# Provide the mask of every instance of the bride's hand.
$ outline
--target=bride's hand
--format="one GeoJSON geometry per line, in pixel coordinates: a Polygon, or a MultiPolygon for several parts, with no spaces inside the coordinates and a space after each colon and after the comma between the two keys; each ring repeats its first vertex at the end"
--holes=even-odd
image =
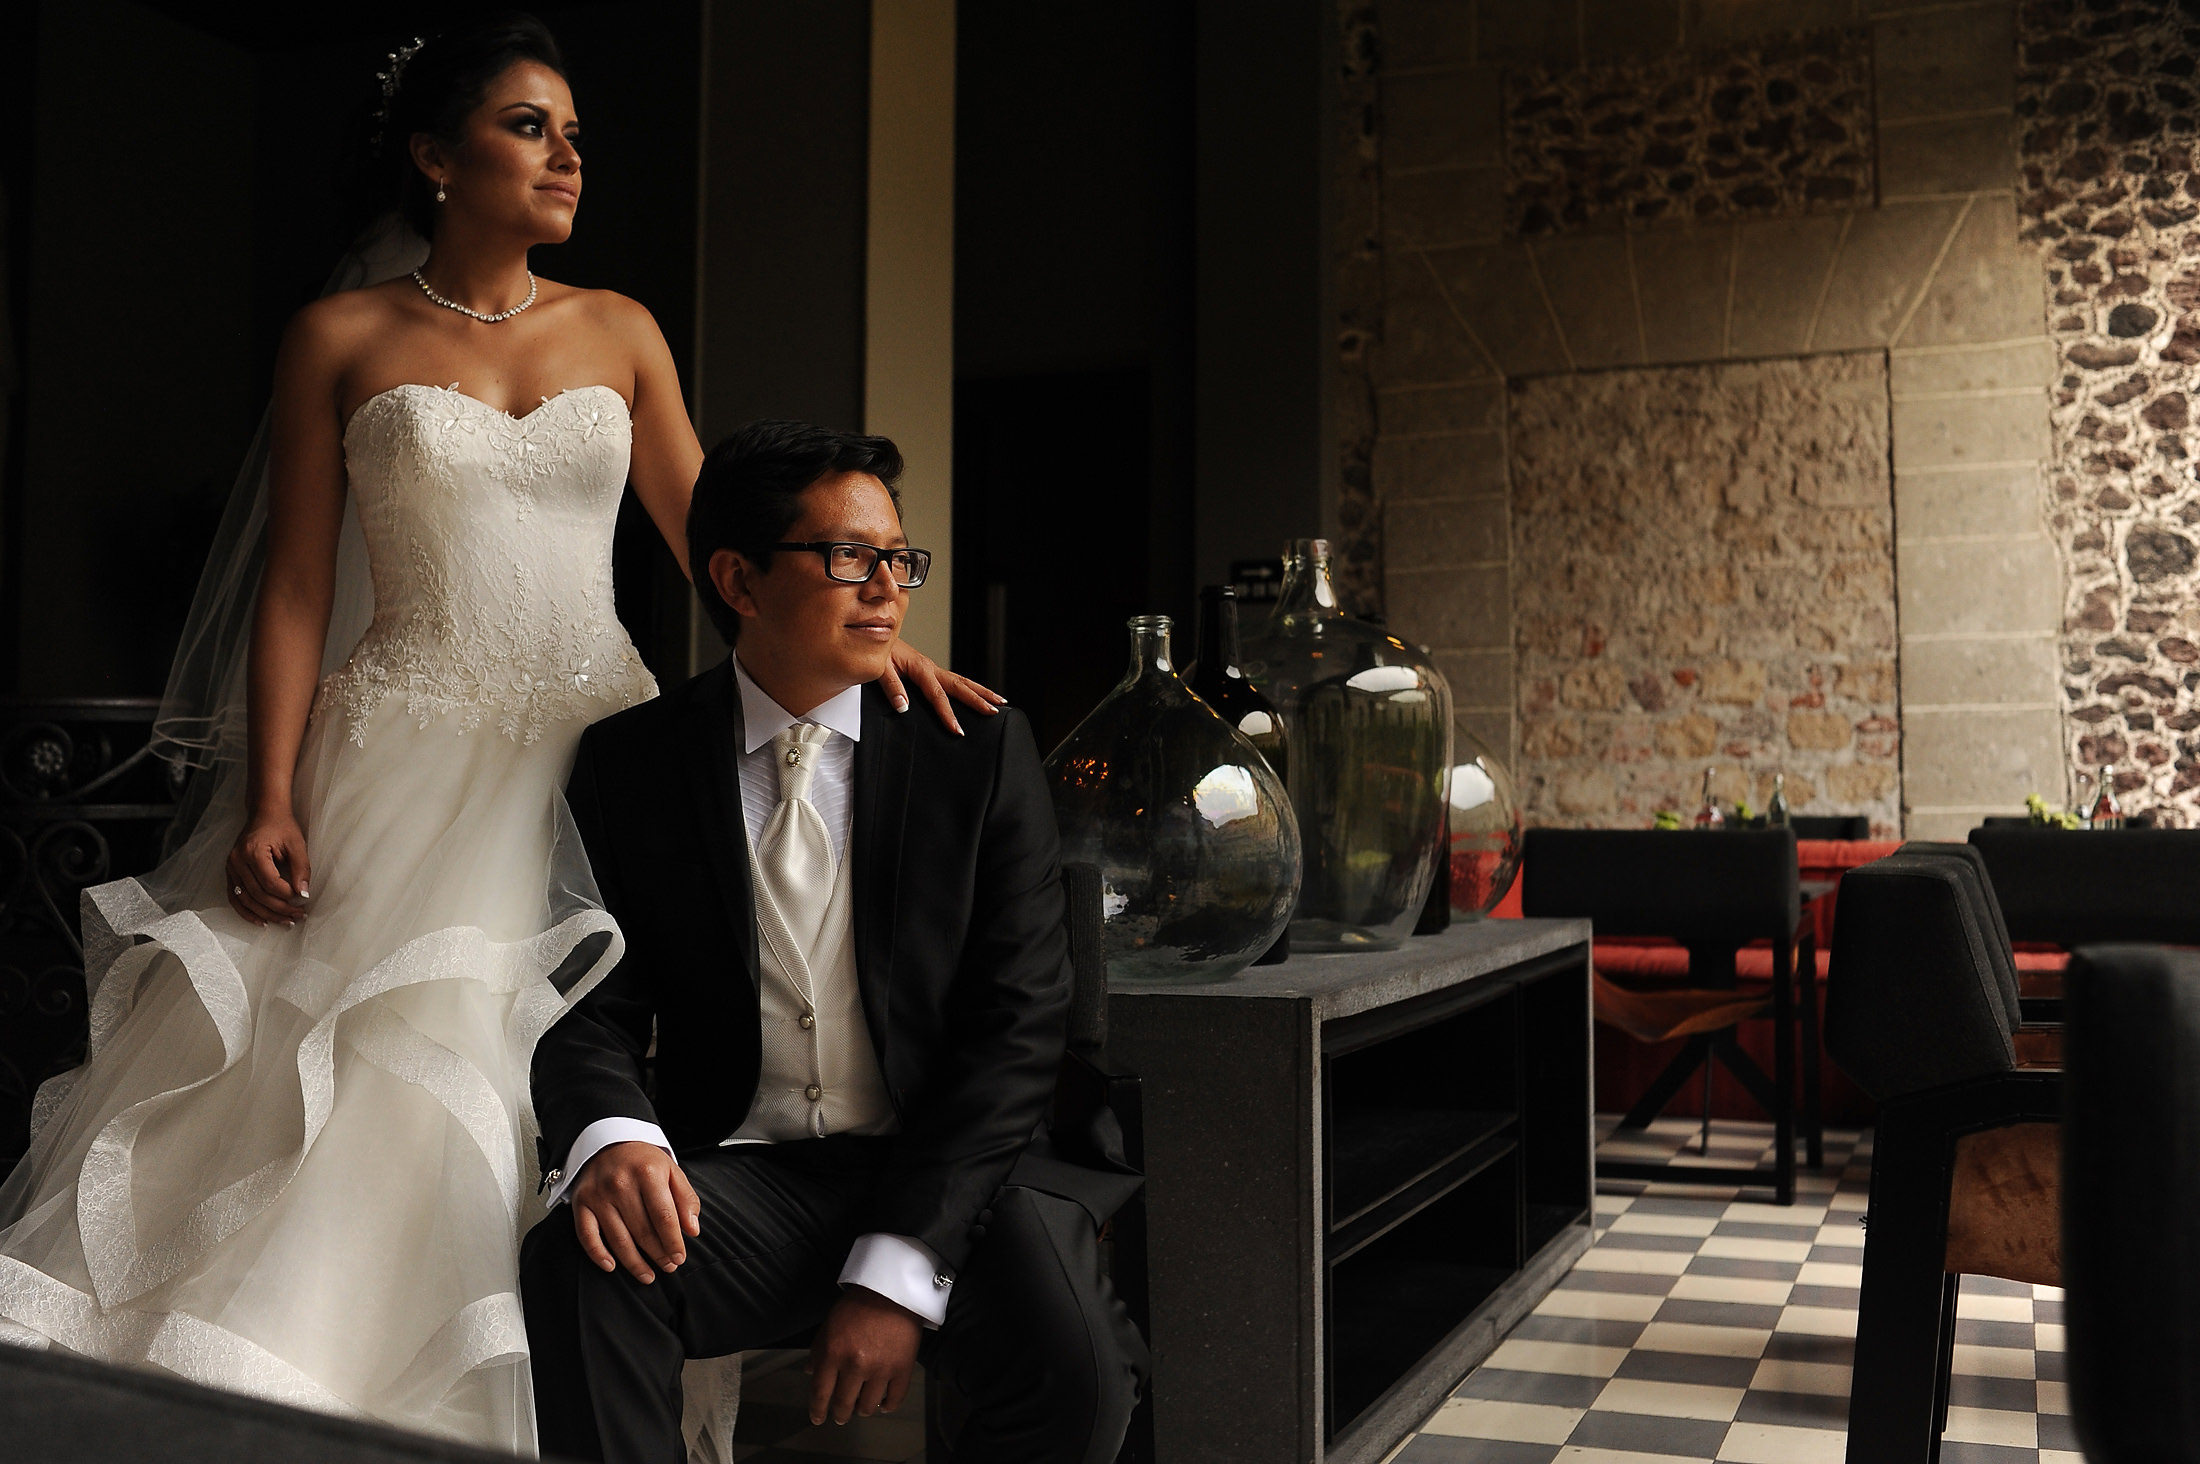
{"type": "Polygon", "coordinates": [[[904,684],[912,682],[942,722],[960,736],[962,730],[954,712],[953,701],[958,700],[991,716],[1007,701],[1005,697],[966,677],[944,669],[905,642],[897,641],[892,649],[890,666],[880,679],[881,687],[898,710],[906,711],[911,703],[904,684]]]}
{"type": "Polygon", "coordinates": [[[310,868],[305,836],[294,817],[285,814],[252,817],[226,858],[230,905],[241,917],[256,925],[281,924],[288,926],[307,913],[305,904],[310,898],[310,868]]]}

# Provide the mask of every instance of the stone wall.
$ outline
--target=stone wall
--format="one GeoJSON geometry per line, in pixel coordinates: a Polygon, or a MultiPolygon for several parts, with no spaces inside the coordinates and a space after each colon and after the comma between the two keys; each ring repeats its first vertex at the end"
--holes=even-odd
{"type": "MultiPolygon", "coordinates": [[[[1345,558],[1381,570],[1360,579],[1400,632],[1431,644],[1453,680],[1462,726],[1516,752],[1531,693],[1513,518],[1520,460],[1505,406],[1508,384],[1541,377],[1587,386],[1598,370],[1883,352],[1890,399],[1902,824],[1910,835],[1959,837],[1985,813],[2014,811],[2028,792],[2066,797],[2059,641],[2064,579],[2041,488],[2053,357],[2046,343],[2039,248],[2020,240],[2015,197],[2015,0],[1352,0],[1360,78],[1346,83],[1346,204],[1340,241],[1341,359],[1358,373],[1339,436],[1358,443],[1359,472],[1340,476],[1345,558]],[[1505,104],[1527,77],[1573,77],[1613,67],[1699,77],[1707,128],[1714,80],[1741,55],[1825,54],[1826,35],[1870,54],[1869,133],[1877,140],[1873,197],[1823,209],[1788,191],[1760,212],[1675,221],[1582,216],[1582,226],[1520,234],[1505,104]]],[[[1654,411],[1674,377],[1642,376],[1654,411]]]]}
{"type": "Polygon", "coordinates": [[[1717,764],[1719,796],[1763,807],[1779,771],[1796,812],[1865,812],[1882,837],[1899,828],[1893,506],[1889,468],[1889,398],[1885,356],[1874,353],[1531,378],[1510,391],[1514,612],[1519,651],[1523,798],[1528,819],[1541,825],[1644,825],[1658,809],[1694,810],[1706,765],[1717,764]]]}
{"type": "Polygon", "coordinates": [[[2193,168],[2200,123],[2200,6],[2027,0],[2020,14],[2021,207],[2026,236],[2040,245],[2050,293],[2049,316],[2059,371],[2052,399],[2051,523],[2067,565],[2061,645],[2068,750],[2075,762],[2100,771],[2113,766],[2126,810],[2181,827],[2200,822],[2200,495],[2188,440],[2200,364],[2200,173],[2193,168]]]}
{"type": "Polygon", "coordinates": [[[1506,212],[1511,232],[1530,237],[1595,226],[1625,227],[1674,220],[1803,212],[1868,204],[1874,193],[1869,35],[1859,28],[1777,38],[1707,56],[1670,53],[1623,65],[1526,69],[1508,74],[1503,109],[1507,171],[1506,212]]]}

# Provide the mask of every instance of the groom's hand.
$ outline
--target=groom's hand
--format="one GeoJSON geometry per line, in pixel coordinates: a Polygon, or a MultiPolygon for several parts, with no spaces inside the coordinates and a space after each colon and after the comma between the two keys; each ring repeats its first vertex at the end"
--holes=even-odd
{"type": "Polygon", "coordinates": [[[575,1228],[582,1250],[606,1273],[621,1265],[645,1285],[654,1281],[657,1270],[672,1271],[685,1260],[685,1238],[699,1235],[699,1200],[674,1159],[657,1145],[638,1140],[609,1144],[590,1158],[569,1192],[575,1228]]]}
{"type": "Polygon", "coordinates": [[[813,1425],[823,1424],[829,1414],[835,1424],[845,1424],[852,1415],[870,1416],[880,1411],[895,1412],[906,1395],[917,1359],[921,1325],[915,1315],[867,1288],[852,1286],[845,1291],[815,1335],[807,1369],[813,1377],[810,1417],[813,1425]]]}

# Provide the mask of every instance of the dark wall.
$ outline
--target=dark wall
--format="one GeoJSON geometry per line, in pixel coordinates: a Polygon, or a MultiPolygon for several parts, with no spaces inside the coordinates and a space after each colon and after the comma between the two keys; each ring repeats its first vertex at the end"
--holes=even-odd
{"type": "Polygon", "coordinates": [[[703,212],[702,360],[697,417],[706,446],[742,423],[762,417],[789,417],[851,430],[862,427],[869,127],[870,7],[868,0],[816,0],[796,7],[765,0],[715,0],[710,13],[703,212]]]}
{"type": "Polygon", "coordinates": [[[1009,696],[1033,711],[1042,748],[1051,748],[1119,677],[1127,644],[1121,621],[1138,612],[1187,613],[1192,602],[1193,7],[1161,0],[1078,6],[1035,6],[1012,0],[961,0],[958,20],[955,362],[957,383],[955,663],[1000,680],[1009,696]]]}
{"type": "Polygon", "coordinates": [[[158,692],[195,571],[178,565],[177,541],[202,543],[252,432],[257,410],[252,342],[254,173],[240,140],[254,135],[252,56],[242,48],[124,0],[78,0],[40,6],[35,33],[38,53],[28,177],[15,173],[26,194],[30,291],[20,337],[25,421],[12,562],[19,631],[17,685],[40,695],[158,692]]]}
{"type": "MultiPolygon", "coordinates": [[[[9,474],[0,574],[16,667],[2,689],[35,696],[158,694],[212,529],[268,395],[275,344],[290,313],[320,292],[357,216],[342,190],[344,154],[388,47],[483,5],[360,3],[332,11],[110,0],[39,5],[28,144],[0,176],[28,221],[20,363],[25,423],[20,461],[9,474]]],[[[588,200],[571,243],[535,253],[536,269],[556,279],[628,293],[656,314],[684,376],[692,362],[695,269],[699,3],[536,5],[565,48],[587,141],[588,200]]],[[[630,502],[616,549],[621,615],[659,673],[684,665],[685,586],[645,519],[630,502]]]]}
{"type": "Polygon", "coordinates": [[[1197,48],[1197,474],[1196,567],[1202,582],[1222,582],[1234,560],[1277,557],[1285,539],[1323,535],[1325,490],[1336,456],[1330,403],[1337,328],[1333,289],[1331,199],[1338,37],[1335,0],[1199,0],[1197,48]]]}

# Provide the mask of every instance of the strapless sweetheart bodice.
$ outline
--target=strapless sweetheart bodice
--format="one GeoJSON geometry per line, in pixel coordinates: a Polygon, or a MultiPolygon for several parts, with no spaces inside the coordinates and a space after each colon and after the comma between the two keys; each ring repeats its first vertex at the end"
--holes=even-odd
{"type": "Polygon", "coordinates": [[[344,665],[322,683],[315,712],[343,715],[351,740],[362,744],[371,715],[395,691],[422,728],[448,714],[464,732],[486,725],[514,740],[533,744],[551,725],[597,718],[655,694],[655,685],[614,613],[612,538],[629,465],[632,425],[623,397],[606,385],[572,388],[519,418],[450,388],[406,384],[378,394],[356,409],[342,437],[349,484],[365,543],[375,602],[373,621],[344,665]]]}

